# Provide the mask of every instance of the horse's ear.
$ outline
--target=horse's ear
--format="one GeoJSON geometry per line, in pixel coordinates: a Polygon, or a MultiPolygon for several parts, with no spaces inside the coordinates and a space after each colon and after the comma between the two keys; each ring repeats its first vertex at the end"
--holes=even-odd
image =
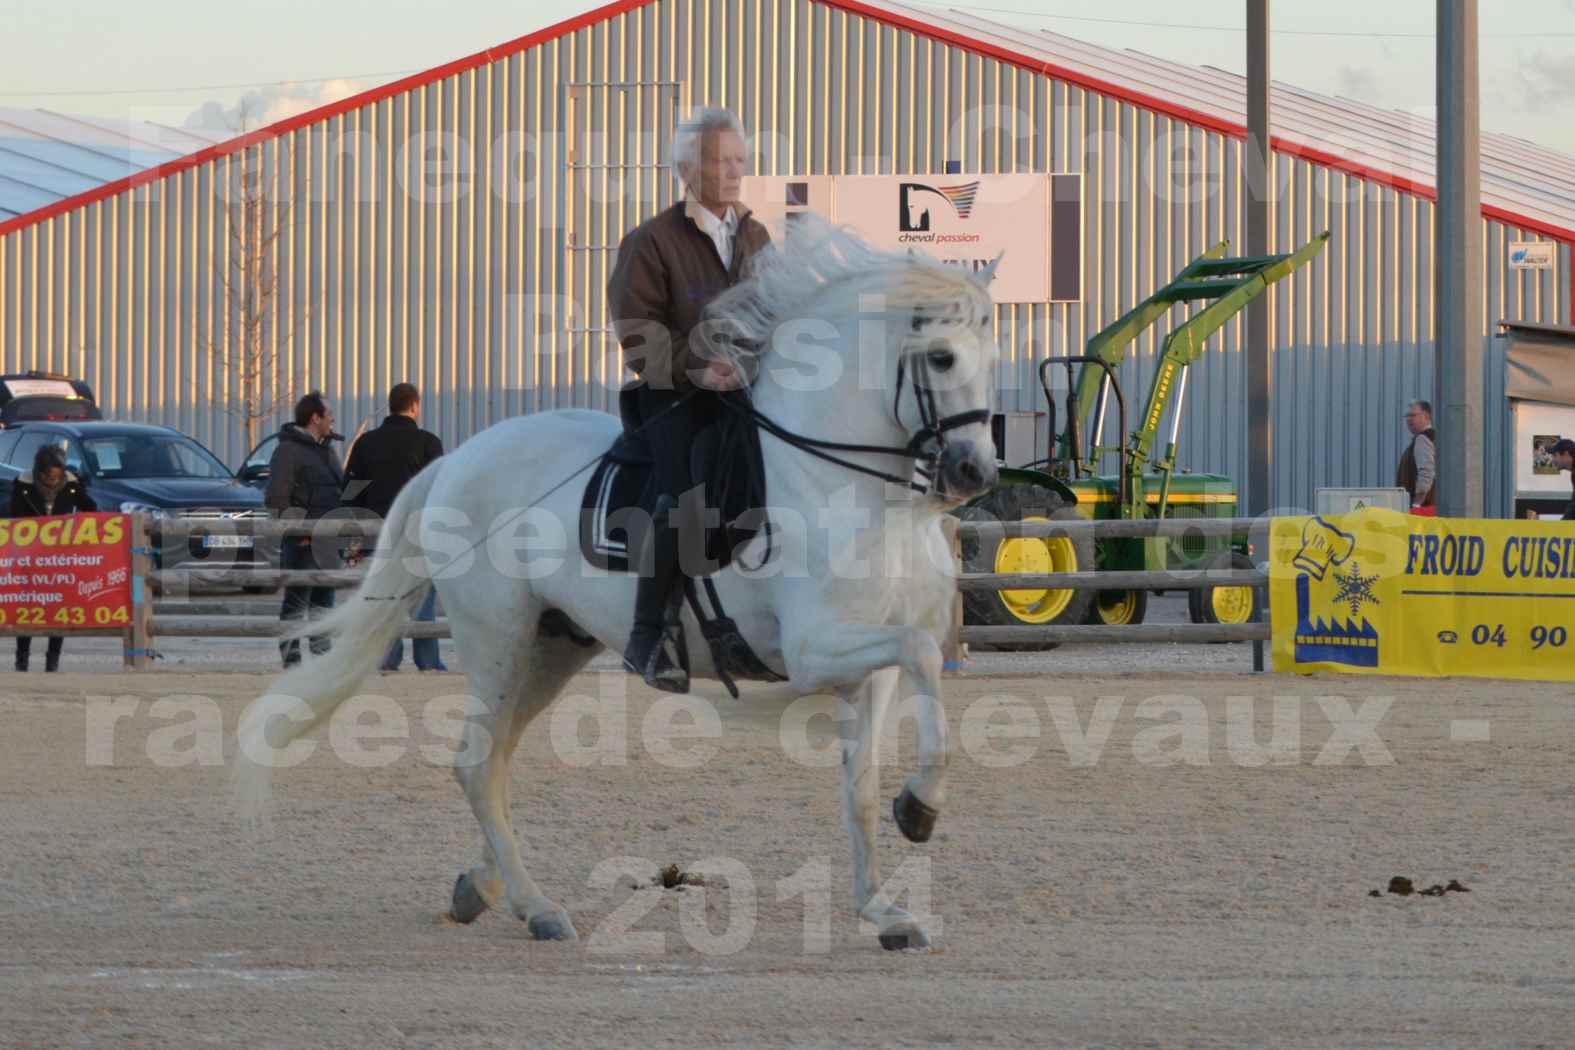
{"type": "Polygon", "coordinates": [[[1004,255],[1004,248],[988,265],[977,273],[978,279],[981,285],[987,288],[993,281],[1000,263],[1004,255]]]}

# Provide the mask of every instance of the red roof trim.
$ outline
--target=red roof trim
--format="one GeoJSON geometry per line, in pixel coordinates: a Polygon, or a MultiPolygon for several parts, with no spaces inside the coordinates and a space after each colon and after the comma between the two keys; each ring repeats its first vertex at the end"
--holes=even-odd
{"type": "MultiPolygon", "coordinates": [[[[1246,127],[1209,114],[1050,63],[853,0],[813,0],[818,3],[887,24],[1093,91],[1236,138],[1246,139],[1246,127]]],[[[1431,200],[1436,200],[1436,188],[1272,135],[1272,149],[1431,200]]],[[[1569,242],[1575,251],[1575,231],[1520,215],[1495,206],[1482,205],[1484,217],[1569,242]]]]}
{"type": "Polygon", "coordinates": [[[509,42],[369,90],[245,134],[178,159],[136,173],[0,223],[0,237],[40,223],[65,213],[107,199],[260,143],[466,71],[472,70],[655,2],[651,0],[618,0],[509,42]]]}
{"type": "MultiPolygon", "coordinates": [[[[1,222],[1,237],[259,143],[510,56],[597,23],[651,4],[656,0],[616,0],[571,19],[439,67],[386,84],[172,161],[1,222]]],[[[958,34],[854,0],[812,0],[818,3],[897,27],[1148,109],[1226,135],[1245,139],[1246,128],[1208,113],[1177,104],[958,34]]],[[[1275,136],[1270,145],[1281,152],[1431,200],[1436,199],[1435,188],[1275,136]]],[[[1481,208],[1484,217],[1568,242],[1575,252],[1575,231],[1486,204],[1481,208]]]]}

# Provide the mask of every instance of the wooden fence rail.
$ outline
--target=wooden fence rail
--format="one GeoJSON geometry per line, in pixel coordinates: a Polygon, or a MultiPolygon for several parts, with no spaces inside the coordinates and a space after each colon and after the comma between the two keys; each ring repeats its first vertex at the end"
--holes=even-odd
{"type": "MultiPolygon", "coordinates": [[[[156,612],[148,595],[139,605],[133,629],[126,632],[128,666],[144,666],[155,637],[227,637],[276,638],[284,632],[278,617],[227,613],[225,603],[207,600],[186,605],[170,596],[208,595],[236,588],[258,589],[284,586],[357,587],[365,576],[362,568],[290,571],[223,567],[152,570],[150,559],[141,569],[142,580],[163,597],[156,612]]],[[[1252,642],[1255,667],[1262,669],[1262,643],[1271,637],[1268,623],[1023,626],[964,626],[958,599],[951,649],[961,644],[1108,642],[1147,644],[1182,642],[1252,642]]],[[[1255,608],[1262,609],[1268,576],[1260,569],[1221,569],[1162,572],[1119,571],[1030,574],[961,573],[958,580],[961,592],[1022,588],[1089,589],[1196,589],[1218,586],[1251,586],[1259,591],[1255,608]]],[[[947,529],[954,536],[1036,538],[1090,536],[1097,538],[1228,537],[1266,533],[1268,519],[1189,519],[1016,522],[958,522],[947,529]]],[[[376,539],[380,521],[352,518],[294,521],[259,519],[213,522],[141,519],[154,544],[180,542],[205,534],[244,535],[267,539],[308,536],[325,540],[376,539]]],[[[405,638],[451,638],[447,620],[406,623],[405,638]]]]}

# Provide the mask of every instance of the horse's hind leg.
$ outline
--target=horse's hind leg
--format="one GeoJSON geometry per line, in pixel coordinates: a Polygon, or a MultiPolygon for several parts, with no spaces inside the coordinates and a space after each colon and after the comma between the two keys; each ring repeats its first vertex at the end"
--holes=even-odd
{"type": "Polygon", "coordinates": [[[524,866],[512,825],[508,789],[511,756],[529,722],[546,707],[600,647],[586,647],[566,637],[543,637],[531,623],[528,637],[499,645],[495,624],[454,624],[454,634],[478,708],[467,719],[460,753],[456,759],[456,776],[465,792],[485,838],[485,863],[460,876],[454,888],[451,916],[468,923],[501,898],[507,901],[514,915],[527,923],[534,938],[546,940],[574,939],[577,934],[567,914],[543,894],[524,866]]]}
{"type": "Polygon", "coordinates": [[[896,690],[900,673],[895,667],[874,672],[861,686],[842,695],[850,709],[842,711],[843,811],[852,849],[853,869],[853,903],[856,914],[876,925],[881,945],[889,949],[925,948],[930,944],[927,933],[910,913],[894,904],[882,889],[882,876],[876,844],[876,832],[880,816],[878,751],[882,723],[896,690]]]}

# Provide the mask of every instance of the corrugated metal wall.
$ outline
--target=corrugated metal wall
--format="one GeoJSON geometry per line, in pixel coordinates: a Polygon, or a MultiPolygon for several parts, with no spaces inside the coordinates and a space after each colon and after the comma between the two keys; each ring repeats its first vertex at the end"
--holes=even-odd
{"type": "MultiPolygon", "coordinates": [[[[674,113],[697,103],[732,105],[759,136],[762,174],[939,172],[950,159],[975,172],[1080,171],[1085,174],[1085,302],[1001,307],[1003,408],[1041,409],[1035,366],[1045,356],[1069,353],[1214,241],[1241,239],[1240,142],[1223,135],[807,0],[663,0],[533,48],[321,122],[256,148],[288,214],[270,253],[281,287],[269,315],[291,392],[316,384],[339,397],[342,430],[377,412],[389,384],[407,378],[423,386],[426,422],[451,445],[505,416],[569,405],[608,409],[621,372],[602,325],[601,291],[618,236],[672,198],[671,180],[661,166],[674,113]]],[[[5,368],[59,368],[88,378],[113,416],[168,423],[200,438],[233,465],[245,453],[239,425],[225,409],[236,386],[211,349],[224,343],[229,251],[223,188],[248,164],[237,154],[0,239],[0,340],[5,368]]],[[[1403,442],[1402,404],[1431,394],[1431,202],[1283,154],[1278,246],[1286,250],[1327,227],[1334,235],[1323,255],[1274,294],[1277,505],[1309,506],[1315,486],[1388,484],[1403,442]]],[[[1247,463],[1241,321],[1224,328],[1192,375],[1180,433],[1183,466],[1245,477],[1247,463]]],[[[1506,243],[1538,237],[1486,222],[1487,318],[1569,323],[1567,244],[1553,273],[1509,272],[1506,243]]],[[[1508,509],[1508,422],[1498,344],[1487,332],[1488,508],[1508,509]]],[[[1145,336],[1121,374],[1131,399],[1141,400],[1165,328],[1145,336]]]]}

